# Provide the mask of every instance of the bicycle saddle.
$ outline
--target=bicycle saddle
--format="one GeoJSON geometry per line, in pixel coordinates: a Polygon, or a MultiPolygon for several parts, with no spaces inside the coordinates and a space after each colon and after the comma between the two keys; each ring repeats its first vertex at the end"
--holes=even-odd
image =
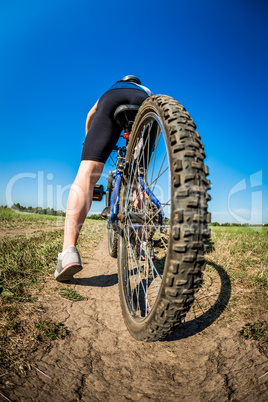
{"type": "Polygon", "coordinates": [[[136,115],[138,110],[140,107],[140,105],[124,104],[117,107],[114,113],[114,118],[119,125],[126,132],[130,132],[136,115]]]}

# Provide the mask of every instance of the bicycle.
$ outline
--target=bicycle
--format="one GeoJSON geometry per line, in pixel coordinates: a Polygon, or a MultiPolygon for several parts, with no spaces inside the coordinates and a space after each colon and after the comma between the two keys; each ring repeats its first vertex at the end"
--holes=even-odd
{"type": "Polygon", "coordinates": [[[123,129],[126,146],[114,148],[117,153],[116,168],[109,173],[106,197],[106,207],[101,215],[108,220],[108,246],[110,255],[118,259],[118,278],[121,307],[125,323],[131,335],[137,340],[154,341],[162,338],[171,333],[184,319],[194,300],[194,295],[202,284],[202,273],[205,267],[204,254],[206,250],[206,241],[210,236],[208,225],[210,221],[210,215],[207,211],[207,203],[210,199],[208,192],[210,185],[208,168],[203,162],[205,157],[204,148],[195,124],[183,106],[171,97],[163,95],[155,95],[146,99],[140,107],[136,105],[121,105],[116,110],[114,116],[123,129]]]}

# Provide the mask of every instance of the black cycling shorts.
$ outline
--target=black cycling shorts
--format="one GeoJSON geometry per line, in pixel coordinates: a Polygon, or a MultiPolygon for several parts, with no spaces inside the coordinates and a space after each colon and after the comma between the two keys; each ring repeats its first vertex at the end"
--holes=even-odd
{"type": "Polygon", "coordinates": [[[121,133],[122,129],[114,119],[114,113],[117,107],[123,104],[130,104],[141,105],[144,100],[149,96],[145,91],[138,89],[126,88],[122,88],[118,89],[113,89],[108,91],[99,99],[96,112],[86,137],[83,148],[81,160],[90,160],[105,163],[117,142],[121,133]]]}

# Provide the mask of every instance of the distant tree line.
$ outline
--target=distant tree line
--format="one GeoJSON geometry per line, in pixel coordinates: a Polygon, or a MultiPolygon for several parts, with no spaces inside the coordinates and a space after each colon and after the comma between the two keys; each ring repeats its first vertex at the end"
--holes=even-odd
{"type": "Polygon", "coordinates": [[[21,212],[25,212],[38,214],[42,215],[63,216],[67,215],[64,212],[60,210],[54,210],[53,208],[31,207],[33,206],[25,207],[19,204],[21,203],[17,203],[12,205],[11,209],[16,210],[21,212]]]}
{"type": "Polygon", "coordinates": [[[92,214],[89,216],[87,216],[87,219],[102,220],[104,219],[101,217],[101,214],[92,214]]]}
{"type": "MultiPolygon", "coordinates": [[[[66,213],[60,210],[54,210],[53,208],[31,207],[33,206],[25,207],[23,206],[18,203],[14,203],[11,208],[11,209],[22,212],[32,213],[44,215],[61,216],[66,216],[66,213]]],[[[102,220],[101,214],[91,214],[91,215],[87,217],[87,219],[102,220]]],[[[7,208],[6,204],[5,206],[0,206],[1,207],[7,209],[7,208]]]]}

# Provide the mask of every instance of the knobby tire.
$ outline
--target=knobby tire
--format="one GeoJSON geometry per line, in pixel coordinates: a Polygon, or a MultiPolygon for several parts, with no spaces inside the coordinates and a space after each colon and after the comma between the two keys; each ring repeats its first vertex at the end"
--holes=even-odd
{"type": "Polygon", "coordinates": [[[145,341],[156,341],[171,333],[184,319],[194,300],[194,295],[202,283],[202,273],[205,267],[204,255],[206,248],[206,240],[211,235],[208,226],[210,215],[207,211],[207,202],[210,198],[207,192],[210,187],[207,167],[203,162],[205,157],[204,148],[194,122],[183,106],[172,98],[164,95],[154,95],[145,100],[139,110],[133,125],[126,156],[126,165],[122,189],[120,210],[124,212],[124,219],[120,225],[120,236],[118,236],[118,271],[120,300],[125,323],[130,333],[135,339],[145,341]],[[158,209],[150,199],[150,190],[161,198],[162,208],[166,215],[163,219],[158,209]],[[133,223],[136,213],[143,218],[143,226],[133,223]],[[138,181],[139,172],[143,173],[143,187],[138,181]],[[154,171],[158,163],[157,176],[154,171]],[[161,193],[161,185],[166,187],[161,193]],[[158,158],[156,151],[162,157],[158,158]]]}

